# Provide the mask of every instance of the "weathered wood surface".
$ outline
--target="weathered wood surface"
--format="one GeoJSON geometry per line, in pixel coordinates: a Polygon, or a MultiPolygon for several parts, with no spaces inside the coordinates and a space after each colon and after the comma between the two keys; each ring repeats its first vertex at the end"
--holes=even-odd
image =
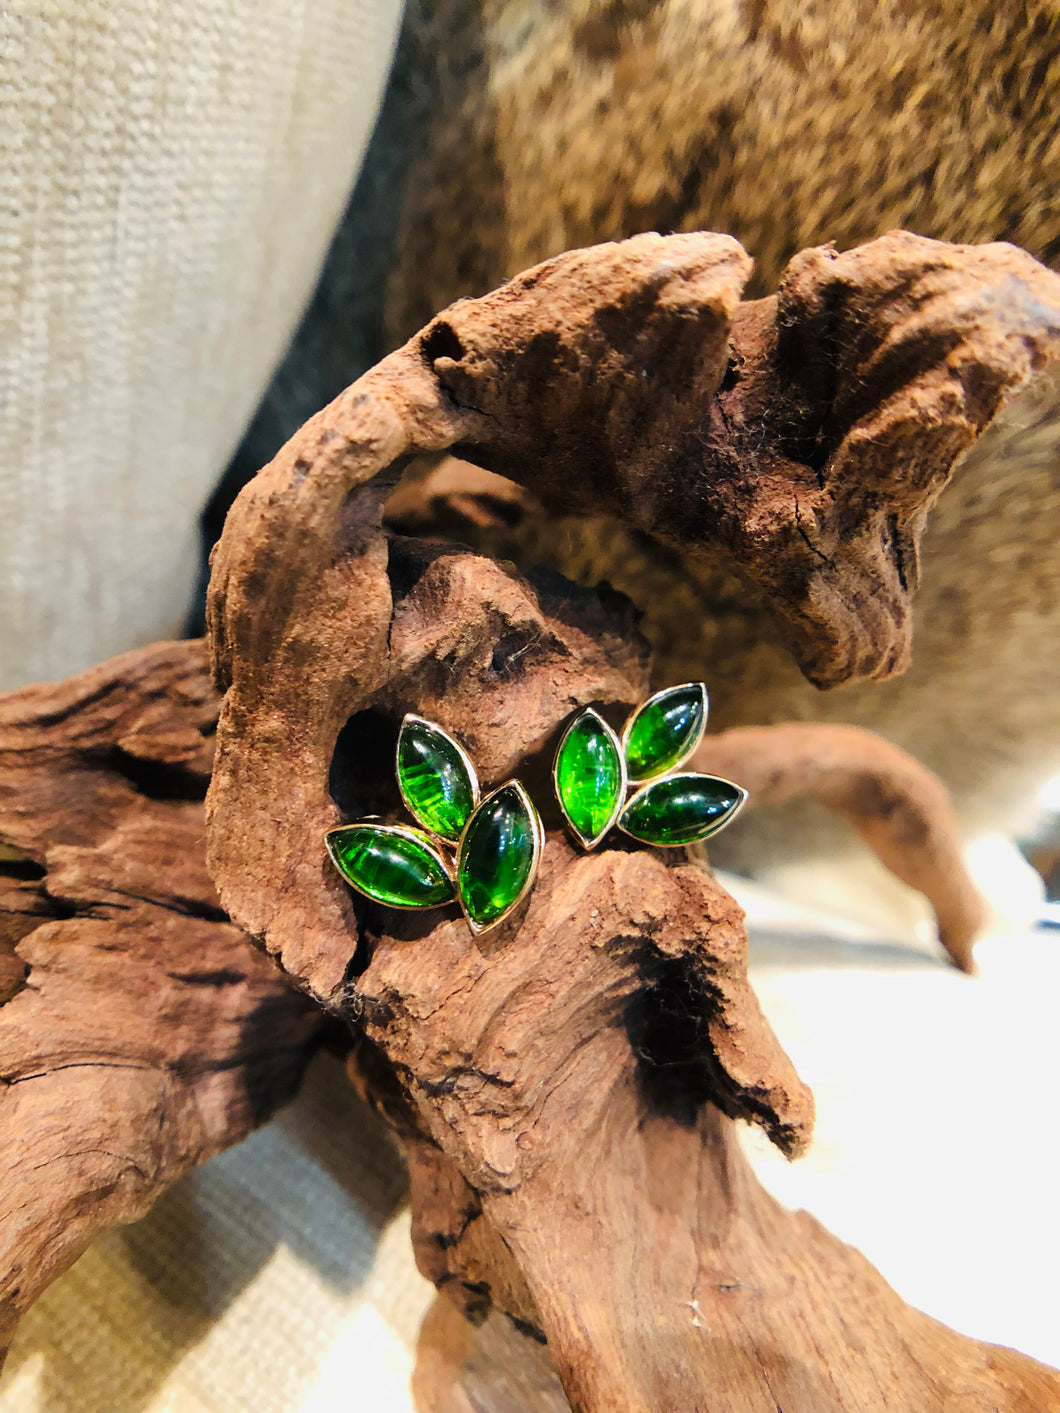
{"type": "MultiPolygon", "coordinates": [[[[915,584],[916,544],[927,510],[960,455],[1012,405],[1053,374],[1060,345],[1060,279],[1012,247],[953,247],[897,233],[841,256],[826,248],[797,256],[777,298],[739,304],[750,261],[734,240],[717,235],[650,236],[559,256],[482,299],[456,304],[309,422],[241,494],[215,553],[208,611],[218,684],[225,694],[211,802],[226,836],[212,830],[210,870],[243,926],[322,998],[338,995],[344,966],[325,940],[352,910],[312,850],[337,813],[320,773],[346,720],[375,697],[406,698],[402,665],[385,641],[414,569],[390,566],[379,507],[411,456],[450,450],[530,487],[548,507],[607,509],[692,555],[709,542],[767,595],[804,670],[822,685],[899,671],[909,656],[908,605],[915,584]]],[[[538,630],[533,612],[522,630],[508,609],[495,621],[454,601],[438,621],[436,700],[475,639],[483,706],[464,728],[486,774],[511,769],[579,698],[561,683],[523,719],[519,689],[538,630]],[[492,667],[491,635],[515,670],[492,667]]]]}
{"type": "Polygon", "coordinates": [[[1060,1377],[1014,1353],[968,1341],[903,1304],[866,1260],[807,1217],[782,1210],[758,1185],[718,1104],[757,1121],[794,1152],[807,1136],[810,1102],[770,1034],[759,1036],[754,1001],[714,999],[743,968],[739,911],[701,871],[633,853],[572,859],[552,840],[552,870],[539,885],[521,928],[485,956],[456,920],[423,937],[381,935],[355,995],[363,1026],[394,1066],[421,1138],[408,1144],[416,1247],[422,1269],[477,1316],[493,1303],[544,1335],[571,1405],[578,1410],[841,1410],[974,1408],[1060,1409],[1060,1377]]]}
{"type": "Polygon", "coordinates": [[[217,707],[202,643],[180,643],[132,652],[61,684],[29,688],[0,698],[0,1355],[23,1311],[102,1229],[138,1218],[184,1170],[243,1138],[294,1093],[319,1024],[319,1013],[284,983],[276,969],[225,916],[205,868],[203,802],[212,756],[217,707]]]}
{"type": "MultiPolygon", "coordinates": [[[[314,996],[360,1031],[359,1081],[403,1133],[410,1161],[415,1238],[420,1265],[474,1315],[496,1306],[545,1338],[569,1400],[576,1410],[952,1410],[1060,1408],[1060,1377],[1023,1357],[963,1339],[904,1306],[865,1262],[807,1219],[782,1212],[758,1187],[735,1147],[731,1118],[756,1121],[791,1155],[809,1140],[813,1103],[760,1013],[747,981],[740,910],[696,860],[617,845],[580,857],[551,829],[538,884],[517,917],[477,943],[456,915],[392,915],[355,901],[326,860],[323,834],[346,816],[397,808],[391,747],[406,709],[437,719],[466,745],[487,783],[518,772],[544,808],[548,757],[566,716],[585,702],[619,712],[646,694],[648,667],[625,606],[454,548],[385,536],[380,508],[411,456],[449,450],[527,486],[549,507],[608,508],[691,555],[710,542],[767,593],[805,671],[821,684],[899,671],[908,656],[908,608],[922,518],[959,456],[1057,352],[1057,326],[1040,314],[1057,293],[1056,278],[1013,250],[947,248],[898,234],[842,257],[826,249],[797,258],[778,299],[739,305],[748,260],[726,237],[648,237],[557,258],[484,299],[456,305],[309,423],[239,497],[215,554],[209,608],[215,672],[224,697],[208,806],[209,865],[230,914],[314,996]]],[[[928,786],[895,762],[855,763],[847,742],[829,777],[800,782],[846,812],[892,865],[933,894],[949,950],[965,962],[976,906],[962,877],[943,886],[929,875],[957,858],[928,786]],[[910,821],[934,850],[917,875],[910,821]],[[857,796],[867,783],[890,792],[883,804],[857,796]]]]}

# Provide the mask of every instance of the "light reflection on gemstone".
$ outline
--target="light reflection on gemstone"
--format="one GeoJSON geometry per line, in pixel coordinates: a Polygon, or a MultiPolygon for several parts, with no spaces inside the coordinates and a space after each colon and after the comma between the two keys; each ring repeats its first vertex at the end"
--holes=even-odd
{"type": "Polygon", "coordinates": [[[692,682],[666,689],[654,695],[635,712],[627,724],[623,736],[627,769],[631,782],[646,782],[682,764],[700,744],[707,721],[707,695],[704,683],[692,682]]]}
{"type": "Polygon", "coordinates": [[[421,832],[405,826],[359,823],[336,828],[327,835],[327,845],[333,861],[350,884],[368,897],[385,905],[402,908],[423,908],[439,906],[454,900],[454,886],[437,847],[421,832]]]}
{"type": "Polygon", "coordinates": [[[398,741],[396,766],[399,787],[406,806],[422,826],[440,837],[456,842],[476,804],[478,789],[473,766],[458,744],[439,727],[419,717],[408,715],[403,722],[398,741]]]}
{"type": "Polygon", "coordinates": [[[533,805],[520,783],[510,780],[486,798],[469,821],[459,847],[457,863],[457,884],[462,905],[472,929],[479,932],[496,925],[518,904],[533,882],[543,841],[540,823],[533,805]]]}
{"type": "Polygon", "coordinates": [[[586,709],[571,724],[560,743],[554,767],[554,782],[558,800],[567,822],[584,847],[590,850],[602,839],[614,822],[625,791],[625,782],[621,747],[613,731],[593,709],[586,709]]]}
{"type": "Polygon", "coordinates": [[[671,776],[644,787],[628,802],[619,819],[619,828],[640,841],[654,846],[672,847],[701,841],[720,831],[735,817],[747,797],[746,791],[733,783],[706,775],[686,773],[671,776]]]}

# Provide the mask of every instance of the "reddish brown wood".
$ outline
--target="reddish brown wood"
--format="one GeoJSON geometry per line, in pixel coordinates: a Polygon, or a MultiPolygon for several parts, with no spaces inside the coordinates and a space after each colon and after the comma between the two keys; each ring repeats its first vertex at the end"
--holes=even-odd
{"type": "MultiPolygon", "coordinates": [[[[217,679],[225,695],[209,803],[209,864],[230,912],[322,1003],[347,1016],[363,1036],[357,1072],[407,1142],[419,1264],[474,1316],[496,1306],[545,1337],[570,1402],[578,1410],[943,1408],[1041,1409],[1060,1394],[1057,1377],[1032,1362],[964,1340],[905,1307],[864,1262],[806,1219],[783,1214],[757,1186],[734,1146],[728,1114],[758,1122],[792,1155],[808,1141],[813,1103],[764,1020],[747,983],[740,911],[696,861],[615,846],[586,858],[550,833],[537,886],[517,917],[477,943],[459,918],[387,914],[356,904],[325,858],[323,832],[346,815],[396,807],[389,755],[401,713],[412,709],[439,721],[465,742],[487,783],[519,770],[543,805],[548,757],[564,717],[586,701],[622,710],[646,692],[646,661],[622,609],[560,583],[532,585],[506,567],[465,551],[384,536],[380,508],[411,456],[449,450],[527,487],[549,507],[612,511],[688,552],[719,546],[769,595],[805,670],[821,683],[899,671],[907,654],[907,607],[922,516],[961,453],[1057,350],[1056,323],[1039,317],[1060,283],[1014,250],[960,250],[897,235],[841,257],[824,250],[797,259],[777,300],[738,304],[749,261],[727,237],[648,237],[559,257],[482,300],[457,304],[310,422],[240,496],[215,555],[209,614],[217,679]],[[992,296],[1000,284],[1035,292],[1036,314],[992,296]]],[[[924,775],[882,748],[873,761],[830,736],[831,768],[792,765],[790,782],[831,800],[897,869],[932,893],[949,947],[961,956],[975,915],[942,806],[924,775]],[[933,847],[918,876],[911,862],[910,821],[933,847]]]]}
{"type": "Polygon", "coordinates": [[[318,1017],[225,917],[205,868],[203,807],[217,707],[201,642],[162,645],[126,655],[62,684],[30,688],[0,697],[0,1085],[0,1353],[6,1346],[22,1311],[106,1227],[142,1216],[161,1192],[188,1168],[244,1137],[293,1094],[318,1027],[318,1017]]]}
{"type": "MultiPolygon", "coordinates": [[[[748,261],[726,237],[649,237],[560,257],[480,301],[457,304],[310,422],[237,500],[215,555],[209,613],[218,682],[225,694],[209,803],[209,862],[227,908],[307,989],[359,1031],[358,1080],[400,1130],[409,1156],[416,1250],[422,1269],[477,1319],[496,1307],[545,1338],[569,1401],[576,1410],[823,1410],[1037,1409],[1060,1401],[1060,1378],[1029,1360],[963,1339],[906,1307],[863,1260],[807,1219],[782,1212],[759,1188],[735,1146],[732,1118],[756,1121],[792,1156],[809,1140],[813,1103],[761,1014],[747,980],[741,912],[697,860],[612,844],[593,856],[575,855],[552,824],[537,885],[516,917],[477,942],[458,915],[391,914],[356,903],[325,857],[323,833],[347,815],[397,809],[391,752],[401,714],[411,709],[439,721],[468,747],[486,783],[518,771],[547,811],[547,766],[562,722],[584,702],[620,712],[646,693],[647,663],[624,607],[551,579],[534,584],[480,554],[383,534],[380,508],[410,456],[448,450],[527,486],[548,506],[607,508],[684,549],[719,544],[770,595],[806,670],[823,682],[898,670],[907,652],[906,607],[922,516],[960,453],[1054,350],[1056,329],[989,296],[1002,280],[1054,300],[1057,281],[1013,250],[968,251],[895,236],[845,256],[813,251],[794,263],[779,300],[739,306],[748,261]]],[[[778,765],[791,734],[761,737],[774,769],[761,791],[806,788],[847,814],[889,863],[932,894],[949,948],[961,957],[976,916],[937,787],[902,755],[828,732],[778,765]]],[[[751,754],[732,736],[706,748],[720,753],[751,754]]]]}
{"type": "MultiPolygon", "coordinates": [[[[948,247],[897,234],[841,256],[826,248],[797,257],[776,300],[739,303],[750,262],[730,238],[700,235],[636,240],[558,257],[480,301],[457,304],[310,422],[240,496],[215,554],[209,609],[215,679],[224,694],[208,803],[208,863],[225,910],[318,1002],[354,1026],[359,1080],[405,1137],[420,1265],[476,1319],[493,1307],[544,1338],[573,1409],[824,1413],[828,1410],[1040,1410],[1060,1407],[1060,1377],[1030,1360],[963,1339],[904,1306],[867,1264],[808,1219],[782,1212],[758,1187],[734,1143],[733,1119],[755,1121],[791,1156],[809,1141],[814,1107],[749,989],[741,913],[698,858],[612,843],[592,857],[573,853],[548,810],[547,762],[565,718],[588,701],[619,713],[646,694],[649,664],[627,603],[462,550],[383,534],[380,508],[411,457],[450,450],[527,487],[548,509],[609,510],[689,556],[719,550],[767,596],[806,673],[822,685],[899,671],[908,654],[908,607],[922,518],[961,454],[1047,376],[1060,340],[1060,282],[1014,249],[948,247]],[[538,885],[508,924],[476,942],[456,915],[393,915],[355,901],[325,857],[324,831],[347,816],[396,807],[391,754],[399,717],[410,708],[443,723],[468,746],[485,782],[520,773],[551,825],[538,885]]],[[[250,1125],[260,1017],[284,1016],[286,1042],[268,1045],[268,1103],[291,1090],[312,1023],[220,912],[196,853],[213,710],[198,649],[161,647],[19,704],[1,833],[47,875],[6,874],[0,1039],[20,1184],[39,1161],[34,1144],[63,1142],[43,1230],[28,1199],[17,1202],[9,1310],[38,1288],[17,1277],[30,1251],[46,1280],[99,1224],[137,1213],[168,1177],[250,1125]],[[107,1103],[114,1138],[88,1102],[52,1129],[11,1105],[65,1079],[73,1017],[91,1028],[71,1066],[121,1072],[107,1103]],[[88,1006],[116,959],[148,1027],[115,1004],[88,1006]],[[53,1013],[65,1019],[62,1040],[40,1045],[53,1013]],[[37,923],[56,902],[76,916],[37,923]],[[48,756],[47,731],[58,722],[61,750],[48,756]]],[[[892,866],[932,896],[949,950],[964,960],[975,908],[959,869],[944,806],[908,761],[835,735],[761,738],[761,793],[804,788],[844,812],[892,866]]],[[[705,749],[741,759],[752,770],[746,741],[723,737],[705,749]]]]}
{"type": "Polygon", "coordinates": [[[865,1260],[806,1216],[782,1210],[758,1185],[718,1104],[760,1123],[794,1151],[805,1140],[809,1101],[769,1032],[759,1032],[757,1009],[743,982],[743,937],[738,910],[702,871],[641,854],[608,853],[575,859],[550,839],[551,860],[521,927],[485,952],[455,919],[426,935],[381,935],[355,995],[364,1031],[390,1060],[409,1106],[399,1123],[419,1130],[409,1142],[414,1237],[421,1268],[476,1319],[496,1304],[529,1329],[543,1333],[572,1407],[579,1410],[687,1409],[715,1413],[823,1413],[827,1410],[1060,1409],[1060,1376],[1021,1356],[965,1339],[904,1304],[865,1260]]]}
{"type": "Polygon", "coordinates": [[[495,1312],[478,1325],[464,1318],[451,1301],[439,1294],[425,1316],[418,1339],[412,1390],[417,1413],[546,1413],[569,1413],[570,1406],[544,1346],[495,1312]]]}
{"type": "MultiPolygon", "coordinates": [[[[769,597],[805,670],[821,684],[900,670],[908,654],[908,607],[922,518],[958,458],[1013,400],[1032,391],[1060,350],[1060,280],[1012,247],[952,247],[897,233],[841,256],[825,248],[796,258],[777,298],[739,305],[750,262],[733,240],[719,236],[643,237],[557,257],[482,299],[456,304],[309,422],[242,493],[216,550],[209,613],[218,682],[226,694],[210,808],[225,824],[211,833],[211,870],[242,924],[323,1000],[339,996],[346,963],[329,942],[334,927],[350,925],[350,904],[315,852],[315,840],[338,816],[325,782],[336,737],[350,716],[373,701],[407,702],[406,669],[387,643],[392,607],[411,571],[389,565],[379,508],[410,456],[450,449],[528,486],[549,506],[606,509],[694,554],[709,543],[730,557],[769,597]]],[[[490,600],[490,591],[463,589],[437,618],[439,665],[429,693],[455,726],[462,714],[444,691],[476,651],[483,707],[467,715],[465,729],[486,773],[510,770],[577,700],[564,686],[530,706],[517,696],[524,674],[492,672],[490,639],[531,642],[541,620],[508,590],[497,621],[468,599],[490,600]]],[[[619,671],[606,690],[620,700],[619,671]]]]}

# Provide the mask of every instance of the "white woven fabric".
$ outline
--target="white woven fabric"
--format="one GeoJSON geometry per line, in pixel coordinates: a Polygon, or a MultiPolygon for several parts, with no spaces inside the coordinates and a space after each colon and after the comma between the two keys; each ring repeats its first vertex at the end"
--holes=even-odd
{"type": "Polygon", "coordinates": [[[162,1198],[145,1220],[102,1237],[36,1304],[21,1325],[0,1383],[0,1413],[360,1413],[413,1413],[409,1385],[417,1329],[435,1290],[416,1272],[410,1245],[404,1173],[389,1133],[355,1099],[340,1062],[321,1056],[293,1107],[244,1143],[191,1174],[162,1198]]]}
{"type": "Polygon", "coordinates": [[[177,634],[186,612],[197,565],[197,513],[233,449],[303,309],[370,135],[396,36],[399,0],[0,0],[0,688],[69,674],[136,644],[177,634]]]}

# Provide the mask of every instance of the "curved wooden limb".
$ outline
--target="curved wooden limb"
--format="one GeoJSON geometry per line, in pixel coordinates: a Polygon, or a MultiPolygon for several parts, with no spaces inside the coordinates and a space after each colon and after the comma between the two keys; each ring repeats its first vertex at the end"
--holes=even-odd
{"type": "Polygon", "coordinates": [[[691,553],[711,543],[765,589],[807,673],[821,684],[900,670],[908,650],[907,608],[922,515],[960,455],[1057,353],[1057,279],[1012,250],[965,251],[897,235],[841,257],[826,249],[799,257],[778,300],[739,306],[748,259],[728,237],[646,237],[554,259],[481,300],[457,304],[305,426],[236,501],[215,555],[208,608],[216,679],[224,694],[208,808],[209,865],[226,909],[321,1004],[347,1017],[377,1058],[368,1082],[408,1143],[421,1265],[474,1311],[493,1303],[547,1339],[569,1401],[580,1412],[658,1408],[810,1413],[881,1406],[915,1413],[978,1399],[1005,1411],[1046,1407],[1060,1395],[1057,1376],[1030,1361],[962,1339],[907,1310],[860,1258],[762,1195],[734,1146],[727,1115],[752,1119],[791,1155],[809,1139],[813,1102],[762,1017],[747,981],[740,910],[696,862],[618,845],[577,857],[553,829],[533,893],[498,931],[476,941],[456,914],[391,914],[354,898],[326,857],[324,833],[345,818],[400,809],[391,765],[399,720],[409,710],[441,723],[468,749],[485,784],[518,773],[544,809],[548,762],[565,719],[582,704],[619,712],[646,696],[647,660],[625,604],[455,548],[384,536],[380,508],[410,457],[448,450],[532,488],[545,505],[607,510],[691,553]]]}
{"type": "Polygon", "coordinates": [[[987,918],[987,907],[964,865],[947,792],[939,779],[907,753],[873,733],[850,726],[798,722],[759,727],[737,728],[706,738],[694,758],[695,768],[736,781],[750,791],[749,807],[769,806],[803,796],[815,799],[848,821],[891,872],[926,897],[935,912],[940,943],[959,970],[974,972],[973,945],[987,918]]]}
{"type": "Polygon", "coordinates": [[[293,1094],[313,1044],[318,1016],[224,915],[205,869],[203,804],[217,703],[209,683],[203,643],[164,644],[124,656],[66,682],[0,696],[0,925],[0,1126],[0,1351],[6,1348],[21,1312],[108,1226],[137,1219],[186,1169],[240,1140],[293,1094]]]}
{"type": "MultiPolygon", "coordinates": [[[[960,458],[980,435],[1055,376],[1060,342],[1060,279],[1011,247],[952,247],[898,233],[842,255],[826,249],[797,256],[776,299],[739,304],[750,261],[731,238],[711,235],[649,236],[559,256],[482,299],[458,303],[308,422],[238,498],[215,552],[208,610],[217,682],[226,693],[211,804],[231,839],[224,850],[211,832],[211,872],[242,923],[321,997],[335,997],[343,976],[311,939],[348,922],[350,908],[305,850],[336,819],[319,770],[357,705],[394,689],[402,668],[387,643],[393,609],[419,571],[394,565],[380,528],[381,504],[411,457],[450,450],[532,488],[548,508],[607,511],[693,555],[711,545],[765,591],[806,673],[821,685],[899,671],[908,657],[908,598],[915,584],[916,545],[927,508],[960,458]],[[305,699],[321,705],[308,731],[305,699]]],[[[513,733],[503,758],[514,763],[552,725],[538,711],[524,732],[517,703],[496,700],[505,678],[480,664],[480,682],[513,733]]],[[[528,643],[536,630],[511,600],[504,629],[476,620],[475,642],[528,643]]],[[[469,723],[471,743],[489,752],[480,711],[469,723]]],[[[460,657],[464,640],[448,624],[448,650],[460,657]]]]}
{"type": "MultiPolygon", "coordinates": [[[[661,1242],[647,1281],[641,1268],[629,1270],[613,1301],[624,1304],[632,1344],[624,1372],[634,1380],[620,1386],[609,1368],[601,1368],[585,1330],[609,1292],[585,1280],[578,1293],[588,1314],[565,1332],[567,1342],[542,1344],[520,1325],[499,1326],[497,1314],[462,1324],[456,1308],[440,1297],[424,1321],[413,1387],[420,1413],[463,1413],[486,1407],[505,1413],[554,1413],[590,1408],[625,1413],[679,1408],[690,1413],[863,1413],[869,1409],[900,1413],[996,1410],[1005,1413],[1055,1413],[1060,1407],[1060,1375],[1014,1351],[964,1338],[902,1302],[867,1261],[808,1215],[783,1210],[754,1180],[730,1121],[708,1110],[684,1147],[666,1145],[663,1158],[675,1164],[635,1218],[637,1233],[661,1242]],[[665,1295],[673,1303],[653,1342],[641,1324],[658,1312],[654,1299],[665,1295]],[[677,1230],[694,1230],[702,1243],[695,1252],[676,1240],[677,1230]],[[658,1266],[674,1272],[669,1291],[658,1288],[658,1266]],[[686,1361],[697,1358],[704,1373],[697,1388],[686,1361]],[[651,1363],[630,1368],[650,1345],[651,1363]],[[699,1182],[695,1194],[682,1158],[699,1182]],[[568,1396],[551,1371],[563,1373],[568,1396]]],[[[523,1246],[549,1247],[569,1234],[534,1231],[523,1236],[523,1246]]],[[[436,1238],[455,1237],[459,1262],[460,1227],[437,1227],[436,1238]]],[[[586,1259],[584,1244],[567,1248],[572,1262],[586,1259]]],[[[589,1269],[599,1275],[599,1257],[589,1269]]]]}
{"type": "Polygon", "coordinates": [[[487,418],[461,432],[457,454],[516,481],[535,494],[549,511],[615,516],[694,560],[706,550],[721,555],[761,592],[805,675],[818,686],[895,675],[910,663],[909,613],[926,513],[962,458],[995,423],[1020,423],[1022,407],[1038,408],[1046,389],[1055,394],[1060,354],[1060,278],[1011,245],[955,246],[894,232],[851,251],[806,250],[791,259],[775,297],[739,303],[751,266],[737,243],[715,236],[644,237],[567,254],[518,276],[492,295],[455,304],[425,329],[419,343],[444,389],[463,412],[487,418]]]}

